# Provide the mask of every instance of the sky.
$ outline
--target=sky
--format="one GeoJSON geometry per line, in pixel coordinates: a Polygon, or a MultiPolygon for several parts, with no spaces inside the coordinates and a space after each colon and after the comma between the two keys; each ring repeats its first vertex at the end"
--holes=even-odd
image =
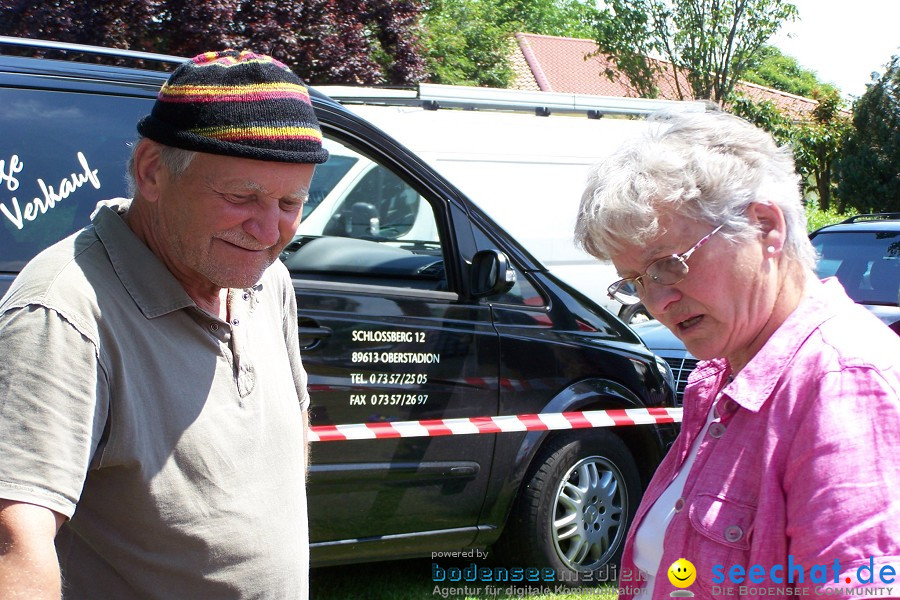
{"type": "Polygon", "coordinates": [[[872,71],[884,72],[884,66],[894,54],[900,54],[900,0],[790,0],[798,9],[799,19],[792,23],[786,23],[769,42],[784,53],[795,58],[801,66],[816,72],[819,80],[835,84],[846,97],[859,97],[864,93],[872,71]]]}

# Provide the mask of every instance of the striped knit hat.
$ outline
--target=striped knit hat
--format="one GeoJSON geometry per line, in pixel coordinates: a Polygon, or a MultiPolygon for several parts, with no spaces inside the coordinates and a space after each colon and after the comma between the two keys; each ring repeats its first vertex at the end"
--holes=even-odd
{"type": "Polygon", "coordinates": [[[141,135],[162,144],[187,150],[268,161],[296,163],[324,163],[329,153],[322,147],[322,136],[305,84],[285,65],[268,56],[245,51],[226,50],[201,54],[179,66],[161,88],[151,113],[139,122],[137,128],[141,135]]]}

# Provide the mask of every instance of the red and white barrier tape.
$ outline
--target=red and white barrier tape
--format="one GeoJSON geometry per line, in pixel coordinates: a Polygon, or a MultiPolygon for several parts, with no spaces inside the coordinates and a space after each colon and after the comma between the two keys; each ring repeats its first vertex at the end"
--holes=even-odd
{"type": "Polygon", "coordinates": [[[310,441],[317,442],[387,438],[425,437],[548,430],[559,430],[651,424],[676,423],[682,420],[682,408],[647,408],[643,409],[620,409],[481,417],[391,422],[381,422],[315,426],[310,428],[310,441]]]}

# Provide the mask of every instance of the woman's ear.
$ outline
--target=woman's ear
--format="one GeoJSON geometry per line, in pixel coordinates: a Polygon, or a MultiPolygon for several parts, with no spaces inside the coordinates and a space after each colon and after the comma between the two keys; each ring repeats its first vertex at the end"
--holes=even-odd
{"type": "Polygon", "coordinates": [[[760,232],[762,245],[768,255],[780,254],[784,246],[787,234],[786,222],[782,210],[776,204],[767,202],[755,202],[750,205],[747,213],[752,223],[756,224],[760,232]]]}
{"type": "Polygon", "coordinates": [[[133,164],[136,195],[147,201],[154,202],[159,198],[161,182],[167,173],[160,156],[160,144],[145,138],[138,143],[138,147],[134,150],[133,164]]]}

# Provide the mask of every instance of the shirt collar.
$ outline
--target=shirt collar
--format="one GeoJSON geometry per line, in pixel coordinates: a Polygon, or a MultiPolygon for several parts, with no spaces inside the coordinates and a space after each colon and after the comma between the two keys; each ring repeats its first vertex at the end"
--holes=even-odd
{"type": "Polygon", "coordinates": [[[104,246],[118,277],[145,317],[149,319],[161,316],[171,312],[196,305],[179,282],[152,251],[134,234],[118,213],[107,207],[102,207],[92,221],[98,237],[104,246]]]}
{"type": "MultiPolygon", "coordinates": [[[[820,325],[838,313],[844,303],[852,305],[836,278],[831,278],[821,282],[811,282],[802,301],[766,342],[760,350],[723,390],[734,401],[747,410],[758,412],[770,396],[777,383],[803,344],[820,325]]],[[[715,362],[728,363],[721,358],[715,362]]]]}

